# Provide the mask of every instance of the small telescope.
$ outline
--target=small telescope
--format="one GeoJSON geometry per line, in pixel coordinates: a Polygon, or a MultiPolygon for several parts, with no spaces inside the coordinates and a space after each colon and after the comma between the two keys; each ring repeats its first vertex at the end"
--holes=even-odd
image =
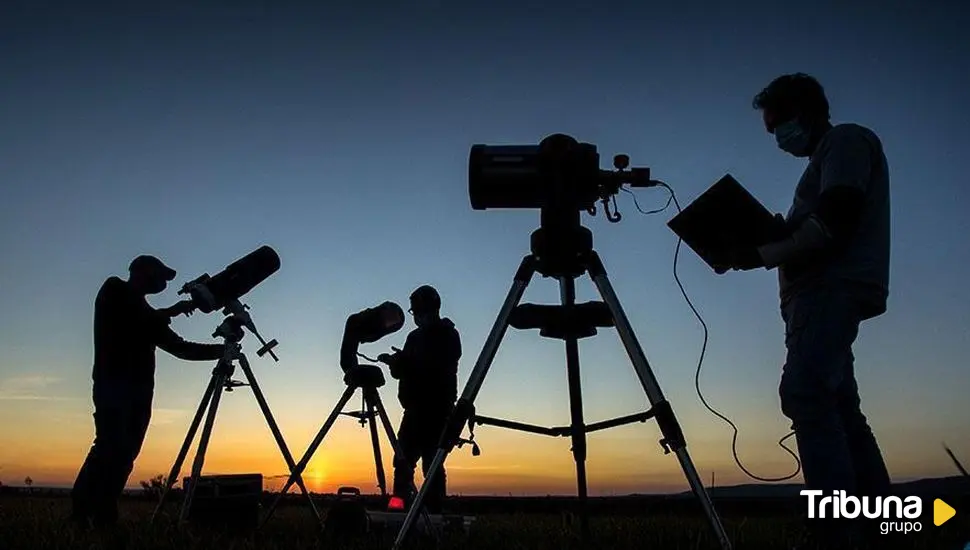
{"type": "Polygon", "coordinates": [[[344,372],[359,366],[357,359],[357,349],[360,344],[375,342],[388,335],[398,331],[404,326],[405,317],[402,309],[397,303],[386,301],[375,307],[365,309],[349,316],[346,322],[340,353],[340,365],[344,372]]]}
{"type": "Polygon", "coordinates": [[[605,204],[625,184],[635,187],[652,187],[658,183],[650,180],[650,168],[629,168],[629,156],[621,154],[614,157],[616,171],[600,170],[600,159],[595,145],[580,142],[567,134],[553,134],[543,139],[539,145],[473,145],[470,150],[468,183],[471,206],[474,210],[501,209],[586,210],[595,214],[595,201],[600,200],[605,204]]]}
{"type": "Polygon", "coordinates": [[[184,284],[178,292],[179,295],[189,294],[195,308],[204,313],[210,313],[220,309],[233,319],[232,323],[222,325],[212,336],[225,336],[229,332],[243,326],[255,335],[263,346],[257,351],[257,356],[262,356],[268,352],[274,360],[280,361],[271,350],[279,343],[274,339],[267,343],[259,334],[247,310],[248,306],[241,304],[239,298],[246,294],[278,270],[281,264],[279,256],[271,247],[264,245],[243,257],[228,265],[225,269],[214,276],[210,276],[206,273],[195,279],[184,284]]]}

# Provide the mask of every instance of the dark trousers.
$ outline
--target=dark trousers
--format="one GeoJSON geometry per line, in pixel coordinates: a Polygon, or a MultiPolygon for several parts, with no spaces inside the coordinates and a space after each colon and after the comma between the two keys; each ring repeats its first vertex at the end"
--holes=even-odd
{"type": "Polygon", "coordinates": [[[786,325],[787,356],[779,388],[782,411],[793,423],[806,488],[824,491],[822,496],[829,496],[838,489],[850,496],[885,496],[891,493],[891,481],[877,442],[861,409],[861,401],[855,374],[852,348],[865,315],[862,302],[849,287],[831,284],[803,291],[782,305],[782,316],[786,325]]]}
{"type": "Polygon", "coordinates": [[[438,449],[440,438],[447,421],[450,408],[423,410],[405,409],[397,437],[401,451],[401,455],[395,455],[393,493],[398,496],[406,497],[411,495],[411,485],[414,481],[414,472],[419,459],[422,463],[422,471],[425,476],[425,483],[431,483],[424,504],[430,513],[439,513],[446,494],[446,476],[443,464],[438,473],[431,481],[426,478],[438,449]]]}
{"type": "Polygon", "coordinates": [[[73,516],[78,519],[91,518],[96,525],[109,525],[115,523],[118,517],[117,502],[123,491],[142,446],[151,416],[153,388],[149,385],[114,382],[106,383],[96,383],[93,391],[95,432],[95,440],[76,478],[72,492],[73,516]]]}

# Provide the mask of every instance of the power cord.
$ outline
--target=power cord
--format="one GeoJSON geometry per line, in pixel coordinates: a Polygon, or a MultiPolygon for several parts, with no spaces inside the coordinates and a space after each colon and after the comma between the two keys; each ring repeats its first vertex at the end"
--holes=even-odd
{"type": "MultiPolygon", "coordinates": [[[[795,472],[791,475],[775,478],[765,478],[757,476],[745,468],[738,456],[737,449],[737,443],[739,431],[736,425],[728,418],[711,407],[707,402],[700,389],[699,378],[706,350],[709,334],[708,327],[687,294],[677,272],[679,253],[682,239],[678,239],[673,260],[673,276],[688,305],[702,326],[704,335],[702,347],[695,374],[695,388],[697,395],[704,406],[713,414],[726,422],[734,431],[732,442],[732,451],[735,462],[744,473],[753,479],[764,482],[776,482],[785,481],[793,478],[801,472],[801,463],[796,453],[784,445],[784,441],[795,435],[794,430],[778,441],[778,445],[791,455],[795,459],[797,466],[795,472]]],[[[670,193],[666,204],[661,208],[649,211],[643,211],[639,206],[636,195],[627,188],[620,188],[633,197],[634,204],[638,211],[645,215],[656,214],[665,211],[673,201],[679,213],[681,208],[672,188],[662,181],[652,180],[655,185],[665,188],[670,193]]]]}

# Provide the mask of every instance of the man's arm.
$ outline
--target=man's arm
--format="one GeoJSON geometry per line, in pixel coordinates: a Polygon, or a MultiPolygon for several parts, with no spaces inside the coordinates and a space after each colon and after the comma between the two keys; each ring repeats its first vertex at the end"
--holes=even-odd
{"type": "Polygon", "coordinates": [[[804,261],[845,246],[858,230],[871,171],[872,148],[865,136],[853,131],[844,131],[840,128],[830,132],[837,132],[828,139],[819,162],[820,176],[820,194],[818,206],[787,238],[758,247],[758,252],[764,266],[769,269],[787,263],[804,261]]]}
{"type": "Polygon", "coordinates": [[[458,363],[462,354],[461,342],[459,332],[453,331],[444,343],[438,349],[438,364],[449,374],[457,374],[458,363]]]}
{"type": "Polygon", "coordinates": [[[186,341],[166,325],[158,329],[156,336],[156,342],[158,347],[178,358],[188,361],[195,361],[218,360],[224,355],[225,347],[223,344],[205,344],[186,341]]]}
{"type": "Polygon", "coordinates": [[[170,307],[157,310],[160,313],[170,318],[173,318],[181,314],[188,316],[197,308],[192,300],[182,300],[171,306],[170,307]]]}
{"type": "Polygon", "coordinates": [[[387,357],[387,362],[391,376],[396,379],[400,379],[407,376],[413,369],[415,352],[415,342],[414,331],[407,338],[403,349],[387,357]]]}

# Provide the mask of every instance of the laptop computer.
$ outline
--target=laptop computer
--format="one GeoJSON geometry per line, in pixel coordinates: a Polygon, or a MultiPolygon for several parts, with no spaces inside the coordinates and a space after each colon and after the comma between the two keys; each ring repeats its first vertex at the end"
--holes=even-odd
{"type": "Polygon", "coordinates": [[[713,269],[716,265],[726,263],[732,249],[742,246],[758,246],[787,236],[785,223],[768,210],[731,175],[726,174],[667,223],[668,227],[676,234],[706,263],[713,269]]]}

